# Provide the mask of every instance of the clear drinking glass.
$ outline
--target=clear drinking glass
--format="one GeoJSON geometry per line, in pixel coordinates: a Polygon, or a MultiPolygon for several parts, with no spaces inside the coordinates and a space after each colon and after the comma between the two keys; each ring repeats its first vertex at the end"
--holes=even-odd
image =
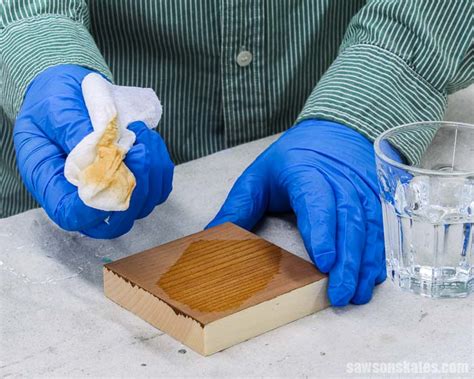
{"type": "Polygon", "coordinates": [[[474,250],[473,246],[474,198],[474,125],[449,122],[422,122],[404,125],[388,130],[377,138],[375,142],[377,169],[383,213],[386,258],[388,275],[400,288],[429,297],[465,297],[474,290],[474,250]],[[405,159],[404,163],[400,163],[393,154],[393,149],[398,150],[405,159]],[[416,149],[421,155],[414,153],[412,147],[416,144],[416,149]]]}

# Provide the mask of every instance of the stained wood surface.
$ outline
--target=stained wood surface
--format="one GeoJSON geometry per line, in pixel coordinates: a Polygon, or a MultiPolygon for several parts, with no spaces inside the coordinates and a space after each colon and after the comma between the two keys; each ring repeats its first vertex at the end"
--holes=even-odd
{"type": "Polygon", "coordinates": [[[321,279],[325,277],[312,264],[253,234],[230,223],[221,225],[108,264],[105,267],[129,282],[142,288],[171,306],[177,314],[183,314],[191,317],[203,325],[273,298],[321,279]]]}

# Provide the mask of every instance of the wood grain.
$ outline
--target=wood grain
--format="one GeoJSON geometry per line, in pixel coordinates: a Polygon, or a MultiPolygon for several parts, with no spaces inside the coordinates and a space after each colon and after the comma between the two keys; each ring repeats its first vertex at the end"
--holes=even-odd
{"type": "MultiPolygon", "coordinates": [[[[221,321],[232,315],[239,315],[228,320],[244,320],[239,312],[250,309],[269,301],[312,284],[321,282],[326,277],[316,270],[312,264],[253,234],[232,224],[227,223],[105,265],[104,272],[104,283],[106,295],[118,303],[197,350],[206,353],[204,327],[220,320],[220,325],[229,325],[221,321]],[[200,332],[192,328],[192,342],[179,330],[170,331],[173,325],[173,316],[177,325],[188,319],[193,320],[203,329],[202,341],[195,338],[200,332]],[[163,312],[166,307],[168,316],[158,315],[155,312],[163,312]]],[[[298,312],[307,312],[317,306],[321,307],[324,302],[320,302],[298,312]]],[[[284,297],[290,302],[298,301],[296,294],[284,297]]],[[[208,346],[221,346],[226,344],[209,341],[208,346]]],[[[292,320],[291,311],[283,320],[292,320]]],[[[264,325],[260,325],[258,330],[269,329],[264,325]]],[[[181,325],[189,330],[191,324],[187,321],[188,325],[181,325]]],[[[238,340],[240,336],[233,336],[231,340],[238,340]]],[[[259,313],[259,317],[265,320],[265,315],[259,313]]],[[[260,311],[267,308],[259,306],[260,311]]],[[[318,292],[318,296],[325,296],[318,292]]]]}

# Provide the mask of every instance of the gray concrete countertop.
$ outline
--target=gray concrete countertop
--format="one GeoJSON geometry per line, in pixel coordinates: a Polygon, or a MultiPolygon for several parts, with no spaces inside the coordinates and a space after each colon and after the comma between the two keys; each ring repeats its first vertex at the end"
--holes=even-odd
{"type": "MultiPolygon", "coordinates": [[[[366,306],[349,306],[337,309],[330,308],[277,329],[206,358],[200,356],[109,300],[102,293],[102,264],[201,230],[217,211],[234,181],[242,171],[277,136],[273,136],[212,155],[177,167],[174,182],[174,190],[169,200],[146,219],[138,221],[130,233],[113,241],[98,241],[77,234],[64,232],[51,223],[42,210],[34,210],[0,221],[0,376],[194,376],[344,376],[361,363],[459,363],[468,364],[474,373],[474,299],[432,300],[401,292],[388,281],[377,287],[373,300],[366,306]]],[[[254,230],[259,235],[308,260],[292,216],[267,218],[254,230]]],[[[447,119],[474,123],[473,105],[474,91],[472,87],[451,98],[447,119]]]]}

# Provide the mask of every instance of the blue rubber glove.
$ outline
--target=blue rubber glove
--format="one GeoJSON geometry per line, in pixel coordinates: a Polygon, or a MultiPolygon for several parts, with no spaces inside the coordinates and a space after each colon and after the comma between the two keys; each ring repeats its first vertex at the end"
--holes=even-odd
{"type": "Polygon", "coordinates": [[[371,298],[374,286],[386,279],[381,205],[379,201],[374,152],[372,143],[354,130],[333,122],[318,120],[307,120],[298,124],[286,132],[251,164],[238,179],[218,214],[208,227],[229,221],[250,230],[266,212],[287,212],[293,210],[296,214],[298,227],[309,255],[321,272],[329,273],[328,298],[333,306],[342,306],[351,302],[357,304],[367,303],[371,298]]]}
{"type": "Polygon", "coordinates": [[[16,121],[14,131],[14,142],[19,171],[27,188],[55,223],[67,231],[78,231],[95,238],[115,238],[129,231],[132,227],[135,220],[146,216],[159,204],[166,200],[172,189],[173,166],[165,145],[159,134],[151,130],[142,122],[134,122],[127,127],[136,134],[136,142],[125,157],[125,163],[133,173],[136,179],[136,186],[133,192],[128,210],[119,212],[106,212],[87,207],[78,196],[77,188],[68,182],[64,176],[64,167],[67,154],[88,134],[93,130],[82,94],[81,84],[84,77],[93,71],[82,67],[73,65],[62,65],[49,68],[37,76],[32,82],[27,90],[22,107],[16,121]]]}

